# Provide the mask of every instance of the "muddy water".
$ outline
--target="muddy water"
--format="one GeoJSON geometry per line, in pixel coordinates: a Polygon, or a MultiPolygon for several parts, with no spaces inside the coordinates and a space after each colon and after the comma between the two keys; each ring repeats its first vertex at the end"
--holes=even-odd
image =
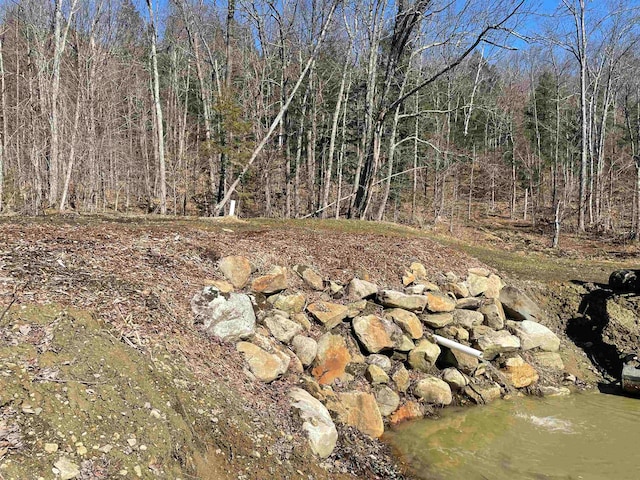
{"type": "Polygon", "coordinates": [[[499,402],[476,408],[442,410],[442,418],[435,420],[427,419],[402,426],[385,436],[396,452],[419,479],[466,480],[486,479],[497,480],[543,479],[626,480],[640,480],[640,399],[594,393],[559,398],[540,399],[528,398],[499,402]]]}

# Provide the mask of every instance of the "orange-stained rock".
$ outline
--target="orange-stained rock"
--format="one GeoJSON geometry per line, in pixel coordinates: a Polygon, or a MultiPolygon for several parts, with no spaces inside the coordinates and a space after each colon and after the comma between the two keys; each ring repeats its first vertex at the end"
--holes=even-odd
{"type": "Polygon", "coordinates": [[[374,395],[362,392],[348,392],[344,393],[339,393],[338,397],[344,412],[338,414],[338,420],[345,424],[356,428],[363,433],[373,438],[378,438],[383,434],[384,430],[383,419],[374,395]]]}
{"type": "Polygon", "coordinates": [[[208,286],[212,286],[218,289],[220,292],[225,293],[229,293],[234,291],[234,286],[229,282],[222,280],[205,280],[205,285],[208,286]]]}
{"type": "Polygon", "coordinates": [[[313,368],[311,373],[317,380],[320,384],[325,385],[331,384],[337,378],[344,377],[346,365],[352,360],[344,338],[339,335],[333,335],[326,332],[318,341],[318,349],[313,368]]]}
{"type": "Polygon", "coordinates": [[[377,353],[385,349],[393,347],[394,343],[383,320],[374,315],[356,317],[353,321],[353,329],[357,337],[369,353],[377,353]]]}
{"type": "Polygon", "coordinates": [[[425,294],[427,301],[426,309],[433,313],[450,312],[456,309],[456,302],[450,297],[445,295],[438,292],[426,292],[425,294]]]}
{"type": "Polygon", "coordinates": [[[274,266],[268,274],[257,278],[253,281],[251,287],[252,291],[267,294],[271,294],[279,292],[287,288],[287,275],[286,268],[278,266],[274,266]]]}
{"type": "Polygon", "coordinates": [[[219,268],[227,280],[232,283],[235,288],[241,288],[245,286],[251,274],[251,264],[247,258],[240,256],[229,256],[221,259],[219,263],[219,268]]]}
{"type": "Polygon", "coordinates": [[[409,401],[400,407],[390,416],[389,421],[391,425],[397,425],[401,423],[406,421],[418,419],[424,417],[424,412],[420,404],[414,401],[409,401]]]}
{"type": "Polygon", "coordinates": [[[307,310],[314,318],[320,322],[329,330],[341,323],[347,316],[349,312],[349,308],[343,305],[328,302],[318,301],[307,306],[307,310]]]}
{"type": "Polygon", "coordinates": [[[525,363],[521,365],[508,365],[503,371],[503,372],[511,384],[516,388],[524,388],[538,381],[539,377],[538,373],[530,364],[525,363]]]}

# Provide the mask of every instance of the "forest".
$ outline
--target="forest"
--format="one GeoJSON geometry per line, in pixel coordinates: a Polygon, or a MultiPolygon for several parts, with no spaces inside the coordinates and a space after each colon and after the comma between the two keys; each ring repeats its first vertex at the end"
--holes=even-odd
{"type": "Polygon", "coordinates": [[[144,0],[15,0],[0,2],[0,213],[18,214],[126,212],[210,216],[225,215],[234,199],[240,216],[350,218],[395,221],[419,226],[500,215],[547,227],[556,246],[560,230],[635,237],[640,224],[640,118],[639,5],[635,0],[534,2],[526,0],[453,1],[427,0],[144,0]]]}

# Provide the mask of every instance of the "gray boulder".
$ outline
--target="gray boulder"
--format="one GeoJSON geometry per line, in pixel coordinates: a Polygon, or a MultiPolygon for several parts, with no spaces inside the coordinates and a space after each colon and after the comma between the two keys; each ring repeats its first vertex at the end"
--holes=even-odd
{"type": "Polygon", "coordinates": [[[534,302],[523,292],[517,288],[512,286],[506,286],[500,292],[499,299],[502,304],[505,313],[508,318],[516,321],[529,320],[537,322],[543,319],[543,314],[538,305],[534,302]]]}
{"type": "Polygon", "coordinates": [[[196,316],[196,322],[203,324],[204,331],[213,336],[227,342],[250,338],[255,332],[256,317],[250,297],[244,294],[231,293],[223,294],[216,288],[211,286],[205,288],[194,296],[191,301],[192,310],[196,316]]]}
{"type": "Polygon", "coordinates": [[[532,321],[525,320],[520,322],[507,321],[507,328],[511,331],[520,339],[522,350],[530,350],[535,348],[539,348],[544,351],[551,352],[558,352],[560,345],[560,340],[558,336],[545,326],[532,321]]]}
{"type": "Polygon", "coordinates": [[[496,331],[488,330],[484,335],[477,339],[476,343],[479,350],[483,351],[483,358],[490,361],[500,354],[515,351],[521,347],[520,339],[505,330],[496,331]]]}
{"type": "Polygon", "coordinates": [[[328,411],[323,404],[304,390],[297,388],[293,388],[289,394],[292,409],[301,421],[303,430],[307,432],[310,449],[321,458],[327,458],[333,451],[336,445],[338,434],[334,423],[328,411]]]}

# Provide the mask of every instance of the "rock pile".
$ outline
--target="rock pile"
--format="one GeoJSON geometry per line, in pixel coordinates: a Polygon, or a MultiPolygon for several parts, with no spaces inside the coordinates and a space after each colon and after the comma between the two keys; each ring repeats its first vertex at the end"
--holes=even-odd
{"type": "Polygon", "coordinates": [[[310,448],[321,457],[329,457],[338,439],[333,420],[351,426],[374,438],[381,436],[386,426],[421,417],[431,409],[452,404],[486,403],[519,389],[530,388],[539,381],[538,368],[564,369],[559,353],[560,339],[539,321],[545,319],[542,310],[518,288],[503,285],[502,279],[486,269],[471,268],[464,280],[450,272],[430,281],[422,264],[413,262],[402,277],[403,291],[381,288],[367,278],[354,278],[346,285],[326,279],[313,266],[295,265],[292,269],[276,265],[266,274],[252,278],[251,261],[242,257],[226,257],[219,262],[220,271],[227,281],[214,282],[194,296],[191,303],[196,319],[206,333],[227,342],[234,342],[245,361],[247,375],[267,383],[286,377],[300,386],[291,389],[290,402],[308,437],[310,448]],[[434,334],[481,351],[483,360],[457,349],[441,346],[434,334]],[[296,273],[307,293],[289,289],[296,273]],[[235,292],[248,286],[249,293],[235,292]]]}

